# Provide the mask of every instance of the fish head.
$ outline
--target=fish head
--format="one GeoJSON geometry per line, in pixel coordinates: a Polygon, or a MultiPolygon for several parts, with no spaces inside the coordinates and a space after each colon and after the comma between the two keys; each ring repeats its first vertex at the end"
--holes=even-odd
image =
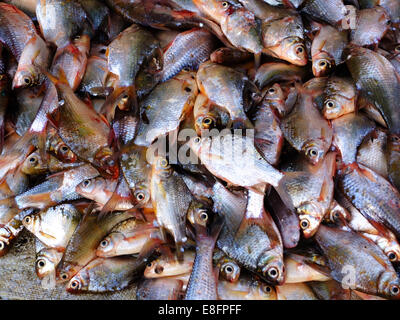
{"type": "Polygon", "coordinates": [[[153,165],[153,173],[161,177],[167,178],[168,177],[172,174],[173,170],[167,158],[162,156],[157,156],[154,158],[153,165]]]}
{"type": "Polygon", "coordinates": [[[113,232],[102,240],[99,245],[96,251],[96,255],[100,257],[107,257],[112,256],[115,252],[116,254],[116,250],[115,248],[117,243],[124,239],[123,235],[121,233],[113,232]]]}
{"type": "Polygon", "coordinates": [[[322,219],[323,215],[323,211],[321,207],[317,203],[313,202],[309,202],[300,206],[297,210],[298,214],[299,214],[300,226],[303,232],[304,238],[309,238],[313,236],[318,229],[322,219]]]}
{"type": "Polygon", "coordinates": [[[82,291],[88,290],[90,278],[85,269],[81,269],[83,270],[79,272],[74,276],[72,277],[68,284],[66,288],[66,291],[70,293],[76,293],[82,291]]]}
{"type": "Polygon", "coordinates": [[[95,178],[83,180],[80,184],[77,185],[75,191],[79,194],[85,197],[92,199],[95,193],[103,191],[106,187],[106,180],[102,177],[95,177],[95,178]]]}
{"type": "Polygon", "coordinates": [[[389,139],[390,147],[393,152],[400,152],[400,135],[398,134],[391,134],[390,136],[389,134],[389,139]]]}
{"type": "Polygon", "coordinates": [[[263,300],[277,300],[277,296],[276,289],[270,285],[266,283],[259,281],[255,282],[257,283],[252,284],[251,289],[251,290],[253,294],[251,295],[259,298],[263,300]]]}
{"type": "Polygon", "coordinates": [[[306,65],[308,61],[308,57],[306,49],[304,45],[303,40],[297,37],[288,37],[283,40],[281,44],[282,58],[293,64],[301,66],[305,66],[306,65]]]}
{"type": "Polygon", "coordinates": [[[164,270],[166,266],[164,262],[160,259],[158,259],[148,263],[144,271],[144,277],[147,278],[157,278],[166,276],[164,270]]]}
{"type": "Polygon", "coordinates": [[[10,246],[10,243],[13,237],[11,232],[10,232],[6,226],[0,228],[0,257],[1,257],[6,254],[9,250],[10,246]]]}
{"type": "Polygon", "coordinates": [[[266,88],[264,97],[263,99],[263,103],[272,106],[274,109],[278,111],[279,115],[284,115],[286,111],[285,99],[285,95],[281,87],[277,82],[270,87],[266,88]]]}
{"type": "MultiPolygon", "coordinates": [[[[396,240],[391,240],[387,242],[384,248],[384,252],[385,254],[389,259],[392,263],[396,263],[400,261],[400,247],[396,240]]],[[[385,239],[384,239],[384,240],[388,241],[385,239]]]]}
{"type": "Polygon", "coordinates": [[[60,259],[58,259],[56,255],[51,250],[43,249],[45,250],[41,250],[35,262],[35,270],[37,275],[39,279],[42,279],[51,274],[55,274],[55,270],[58,263],[60,259]]]}
{"type": "Polygon", "coordinates": [[[313,55],[312,64],[312,70],[315,77],[322,77],[327,75],[331,73],[335,67],[335,60],[328,54],[324,52],[321,52],[314,56],[313,55]]]}
{"type": "Polygon", "coordinates": [[[76,36],[73,42],[76,47],[82,53],[86,55],[88,55],[90,50],[90,39],[89,35],[85,34],[80,35],[76,36]]]}
{"type": "Polygon", "coordinates": [[[107,148],[103,148],[97,153],[93,163],[98,169],[102,174],[104,176],[111,179],[115,179],[118,178],[119,174],[119,170],[118,161],[115,160],[115,156],[110,148],[106,147],[107,148]]]}
{"type": "Polygon", "coordinates": [[[12,89],[24,88],[31,87],[37,84],[38,82],[38,74],[37,76],[38,70],[35,69],[37,68],[31,67],[33,68],[27,69],[17,70],[12,83],[12,89]]]}
{"type": "Polygon", "coordinates": [[[258,262],[258,268],[263,276],[265,280],[267,280],[270,284],[279,285],[283,284],[285,279],[285,268],[282,257],[281,259],[278,255],[273,254],[269,251],[266,251],[260,258],[258,262]]]}
{"type": "Polygon", "coordinates": [[[318,163],[323,159],[325,152],[324,148],[322,146],[322,141],[313,140],[307,142],[303,145],[302,150],[304,153],[307,159],[314,165],[318,163]]]}
{"type": "Polygon", "coordinates": [[[41,174],[45,173],[47,169],[47,165],[46,165],[41,157],[39,152],[34,152],[26,158],[21,167],[22,172],[29,175],[34,175],[41,174]]]}
{"type": "Polygon", "coordinates": [[[335,119],[348,112],[347,110],[354,110],[354,100],[349,100],[339,95],[334,95],[336,96],[330,96],[325,98],[323,110],[322,111],[325,118],[329,120],[335,119]]]}
{"type": "Polygon", "coordinates": [[[400,299],[400,280],[396,274],[395,272],[389,271],[384,271],[386,272],[382,273],[379,279],[378,288],[378,292],[382,295],[386,297],[388,297],[392,299],[400,299]]]}
{"type": "Polygon", "coordinates": [[[133,193],[133,195],[137,202],[136,207],[142,207],[146,205],[150,200],[151,197],[149,187],[150,186],[146,185],[143,184],[137,187],[136,187],[133,193]]]}
{"type": "Polygon", "coordinates": [[[209,113],[198,115],[195,121],[195,129],[197,133],[198,134],[202,134],[200,133],[204,130],[210,130],[217,127],[217,119],[215,115],[213,113],[209,112],[209,113]]]}
{"type": "Polygon", "coordinates": [[[209,222],[209,216],[208,211],[204,206],[202,203],[194,201],[191,205],[188,211],[187,218],[192,225],[198,225],[203,227],[207,227],[207,223],[209,222]]]}
{"type": "Polygon", "coordinates": [[[39,215],[31,214],[29,214],[25,216],[22,221],[23,226],[28,230],[32,232],[34,232],[34,231],[40,222],[39,219],[39,215]]]}
{"type": "Polygon", "coordinates": [[[234,262],[229,260],[223,262],[220,266],[220,273],[223,278],[230,282],[237,282],[239,278],[241,270],[239,266],[234,262]]]}

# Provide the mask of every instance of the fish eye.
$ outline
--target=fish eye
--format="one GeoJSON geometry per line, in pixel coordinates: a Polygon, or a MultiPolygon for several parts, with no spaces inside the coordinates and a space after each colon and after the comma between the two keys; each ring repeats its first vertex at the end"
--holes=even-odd
{"type": "Polygon", "coordinates": [[[33,165],[36,165],[38,162],[38,158],[36,156],[32,156],[29,158],[29,162],[33,165]]]}
{"type": "Polygon", "coordinates": [[[5,247],[5,243],[2,241],[0,241],[0,251],[2,251],[5,247]]]}
{"type": "Polygon", "coordinates": [[[400,45],[397,45],[395,48],[395,52],[398,52],[396,53],[400,52],[400,45]]]}
{"type": "Polygon", "coordinates": [[[229,4],[228,2],[222,2],[222,6],[225,8],[227,8],[229,4]]]}
{"type": "Polygon", "coordinates": [[[64,144],[61,148],[62,153],[65,153],[69,151],[69,147],[65,145],[64,144]]]}
{"type": "Polygon", "coordinates": [[[201,139],[200,137],[196,137],[196,139],[195,137],[193,141],[195,141],[193,142],[197,144],[200,143],[201,139]]]}
{"type": "Polygon", "coordinates": [[[206,212],[202,212],[200,215],[200,219],[203,221],[207,221],[208,219],[208,214],[206,212]]]}
{"type": "Polygon", "coordinates": [[[66,280],[68,279],[68,274],[64,273],[61,274],[61,279],[66,280]]]}
{"type": "Polygon", "coordinates": [[[279,274],[279,272],[277,268],[276,267],[272,267],[268,269],[267,274],[270,278],[274,279],[278,278],[279,274]]]}
{"type": "Polygon", "coordinates": [[[75,289],[79,288],[80,282],[77,280],[73,280],[70,285],[71,288],[74,289],[75,289]]]}
{"type": "Polygon", "coordinates": [[[340,213],[337,211],[336,210],[333,214],[334,219],[339,219],[340,217],[340,213]]]}
{"type": "Polygon", "coordinates": [[[330,109],[334,108],[335,106],[335,105],[334,101],[330,100],[328,100],[327,102],[326,100],[325,106],[330,109]]]}
{"type": "Polygon", "coordinates": [[[161,274],[163,272],[164,268],[162,266],[158,265],[157,267],[156,265],[155,272],[157,274],[161,274]]]}
{"type": "Polygon", "coordinates": [[[308,228],[310,224],[308,220],[306,219],[304,219],[300,221],[300,227],[304,230],[308,228]]]}
{"type": "Polygon", "coordinates": [[[193,90],[189,87],[184,88],[184,89],[187,93],[188,91],[188,93],[192,91],[193,90]]]}
{"type": "Polygon", "coordinates": [[[304,50],[303,46],[300,46],[296,48],[296,54],[299,55],[303,53],[304,51],[304,50]]]}
{"type": "Polygon", "coordinates": [[[87,179],[88,180],[84,180],[82,184],[83,184],[84,187],[86,187],[90,186],[91,182],[91,180],[87,179]]]}
{"type": "Polygon", "coordinates": [[[390,139],[394,142],[399,142],[400,140],[400,138],[397,136],[392,136],[392,139],[390,139]]]}
{"type": "Polygon", "coordinates": [[[397,260],[397,255],[393,252],[392,251],[387,254],[387,255],[390,261],[393,262],[397,260]]]}
{"type": "Polygon", "coordinates": [[[269,294],[272,290],[272,289],[271,287],[267,285],[263,285],[262,289],[264,293],[265,293],[269,294]]]}
{"type": "Polygon", "coordinates": [[[146,266],[150,268],[150,266],[151,268],[153,264],[154,263],[150,262],[149,263],[148,262],[146,266]]]}
{"type": "Polygon", "coordinates": [[[325,67],[327,65],[326,61],[322,61],[320,62],[319,63],[320,68],[321,67],[325,67]]]}
{"type": "Polygon", "coordinates": [[[136,199],[139,201],[143,201],[145,198],[145,194],[142,192],[138,192],[136,195],[136,199]]]}
{"type": "Polygon", "coordinates": [[[38,268],[42,268],[45,267],[46,263],[47,262],[43,259],[39,259],[36,263],[36,264],[38,268]]]}
{"type": "Polygon", "coordinates": [[[103,248],[107,247],[109,243],[110,242],[106,239],[105,239],[101,241],[100,246],[103,248]]]}
{"type": "Polygon", "coordinates": [[[168,165],[168,161],[165,159],[161,159],[159,163],[161,167],[166,168],[168,165]]]}
{"type": "Polygon", "coordinates": [[[390,289],[390,293],[394,296],[399,294],[400,290],[398,286],[396,285],[392,285],[390,289]]]}
{"type": "Polygon", "coordinates": [[[270,94],[274,94],[276,91],[272,86],[270,89],[269,87],[268,93],[270,94]]]}
{"type": "Polygon", "coordinates": [[[232,266],[228,265],[224,268],[225,273],[229,274],[233,272],[234,271],[232,266]]]}
{"type": "Polygon", "coordinates": [[[27,216],[24,218],[24,222],[27,224],[30,224],[32,220],[33,219],[29,216],[27,216]]]}
{"type": "Polygon", "coordinates": [[[25,84],[29,86],[30,85],[32,84],[32,79],[29,77],[25,77],[23,80],[25,84]]]}
{"type": "Polygon", "coordinates": [[[207,117],[205,118],[204,118],[202,122],[204,126],[205,127],[207,128],[211,126],[213,123],[214,122],[212,118],[208,117],[207,117]]]}

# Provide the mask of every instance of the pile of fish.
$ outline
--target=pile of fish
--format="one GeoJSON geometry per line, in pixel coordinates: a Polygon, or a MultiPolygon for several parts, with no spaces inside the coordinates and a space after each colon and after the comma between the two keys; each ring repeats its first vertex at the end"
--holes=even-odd
{"type": "Polygon", "coordinates": [[[137,299],[400,299],[400,192],[400,0],[8,0],[0,2],[0,256],[4,256],[25,228],[36,240],[36,274],[46,289],[63,285],[70,294],[120,291],[137,285],[137,299]]]}

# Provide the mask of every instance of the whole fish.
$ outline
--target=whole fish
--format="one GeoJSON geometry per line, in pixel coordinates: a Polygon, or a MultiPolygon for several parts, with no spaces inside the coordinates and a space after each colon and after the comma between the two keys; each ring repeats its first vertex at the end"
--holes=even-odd
{"type": "Polygon", "coordinates": [[[97,215],[88,215],[81,220],[70,240],[61,263],[57,266],[57,276],[56,278],[58,282],[64,282],[71,279],[74,275],[91,261],[96,258],[96,250],[100,242],[110,231],[114,226],[123,221],[133,217],[135,213],[121,212],[111,212],[99,218],[97,215]]]}
{"type": "Polygon", "coordinates": [[[192,196],[181,176],[173,169],[166,158],[162,157],[157,157],[153,160],[150,186],[152,202],[159,226],[172,234],[179,255],[183,243],[187,241],[185,230],[186,215],[192,200],[192,196]]]}
{"type": "Polygon", "coordinates": [[[127,287],[137,278],[143,265],[138,258],[130,257],[114,257],[112,258],[97,258],[89,263],[78,272],[69,282],[66,289],[68,293],[91,292],[104,292],[121,290],[127,287]]]}
{"type": "Polygon", "coordinates": [[[337,281],[347,284],[354,289],[370,294],[391,298],[398,299],[400,295],[400,281],[389,260],[379,248],[373,243],[354,232],[341,231],[340,229],[321,226],[316,234],[315,239],[327,258],[332,277],[337,281]],[[352,279],[348,281],[344,278],[350,271],[352,275],[352,279]]]}
{"type": "Polygon", "coordinates": [[[113,229],[111,233],[101,241],[95,255],[106,258],[115,256],[135,254],[139,254],[148,241],[153,237],[157,237],[158,229],[153,226],[152,223],[147,223],[139,224],[134,228],[127,226],[123,223],[122,227],[117,227],[113,229]]]}
{"type": "Polygon", "coordinates": [[[331,146],[332,138],[332,129],[327,121],[322,116],[314,104],[312,93],[303,90],[294,108],[290,114],[281,121],[281,129],[287,141],[298,151],[304,154],[311,163],[315,164],[321,161],[331,146]]]}
{"type": "Polygon", "coordinates": [[[166,47],[163,55],[164,63],[161,80],[163,82],[173,77],[183,69],[197,70],[200,64],[208,59],[215,47],[215,42],[213,36],[207,31],[203,29],[199,29],[195,29],[189,30],[178,34],[174,40],[166,47]]]}
{"type": "Polygon", "coordinates": [[[333,71],[339,65],[344,62],[343,57],[343,51],[347,44],[348,35],[346,31],[339,31],[335,28],[329,25],[320,25],[318,32],[313,40],[311,49],[312,61],[312,68],[314,76],[318,77],[325,76],[333,71]]]}
{"type": "Polygon", "coordinates": [[[62,204],[62,205],[51,207],[34,215],[26,215],[22,221],[25,228],[35,235],[45,246],[56,248],[62,251],[65,249],[81,218],[81,214],[73,205],[67,204],[62,204]]]}

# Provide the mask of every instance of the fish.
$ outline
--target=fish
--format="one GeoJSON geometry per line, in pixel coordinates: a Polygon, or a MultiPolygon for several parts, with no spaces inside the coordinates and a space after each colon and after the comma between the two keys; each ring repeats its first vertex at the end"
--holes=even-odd
{"type": "Polygon", "coordinates": [[[378,44],[384,36],[388,29],[390,24],[390,17],[386,12],[384,8],[377,6],[377,7],[365,9],[358,11],[356,28],[351,30],[350,38],[350,42],[356,45],[361,46],[367,46],[371,45],[378,44]]]}
{"type": "Polygon", "coordinates": [[[322,0],[305,0],[300,11],[303,12],[307,15],[316,20],[322,21],[327,23],[337,28],[343,21],[346,17],[347,13],[347,10],[342,0],[334,0],[329,2],[322,0]]]}
{"type": "Polygon", "coordinates": [[[114,226],[123,221],[133,217],[136,213],[132,212],[120,212],[111,212],[106,215],[104,215],[100,218],[96,215],[86,215],[80,222],[71,238],[65,251],[63,259],[57,267],[56,274],[56,279],[59,284],[69,280],[91,261],[96,258],[96,250],[100,242],[110,231],[114,226]]]}
{"type": "Polygon", "coordinates": [[[400,84],[398,79],[396,78],[394,68],[390,62],[383,56],[369,49],[355,46],[348,47],[348,58],[346,63],[355,82],[357,87],[366,98],[378,109],[385,121],[391,133],[396,134],[400,134],[400,114],[398,111],[398,107],[393,101],[397,101],[400,94],[400,84]]]}
{"type": "Polygon", "coordinates": [[[26,215],[22,221],[25,228],[35,235],[45,246],[59,249],[61,251],[65,250],[68,243],[81,219],[81,214],[72,204],[64,204],[53,207],[51,207],[36,214],[32,215],[26,215]]]}
{"type": "Polygon", "coordinates": [[[400,281],[389,260],[379,248],[373,243],[354,232],[343,231],[339,229],[321,226],[316,234],[315,239],[327,258],[332,278],[339,282],[348,281],[348,285],[356,290],[370,294],[394,299],[398,299],[400,293],[399,289],[400,281]],[[349,281],[343,278],[349,271],[351,267],[352,279],[349,281]],[[343,268],[347,266],[348,270],[343,268]],[[341,245],[345,242],[345,246],[341,245]]]}
{"type": "Polygon", "coordinates": [[[148,279],[169,278],[184,275],[192,272],[195,256],[195,252],[192,250],[186,250],[183,254],[183,258],[180,262],[175,255],[171,257],[164,255],[159,258],[148,263],[144,271],[144,277],[148,279]]]}
{"type": "Polygon", "coordinates": [[[45,80],[37,65],[39,65],[45,68],[49,66],[50,62],[50,50],[45,41],[39,35],[31,19],[22,11],[13,5],[5,3],[0,3],[0,19],[1,23],[0,34],[0,40],[3,45],[6,46],[18,62],[17,71],[13,77],[12,86],[13,89],[27,87],[40,84],[45,80]]]}
{"type": "Polygon", "coordinates": [[[152,166],[150,185],[150,191],[152,204],[155,212],[158,224],[160,227],[166,230],[173,236],[178,253],[178,256],[182,254],[181,249],[182,245],[187,241],[185,226],[186,222],[186,215],[193,198],[183,179],[173,168],[166,158],[161,156],[159,156],[154,158],[152,166]]]}
{"type": "Polygon", "coordinates": [[[141,122],[138,129],[138,133],[134,143],[141,146],[148,147],[156,138],[168,133],[178,128],[181,122],[192,110],[198,90],[193,74],[184,71],[178,76],[158,85],[147,97],[140,102],[140,107],[148,122],[148,123],[141,122]]]}
{"type": "Polygon", "coordinates": [[[284,175],[268,163],[255,148],[253,140],[249,137],[235,134],[221,134],[217,136],[200,138],[200,137],[193,138],[188,142],[191,149],[199,158],[201,162],[211,173],[227,182],[231,185],[253,188],[254,190],[266,184],[270,184],[277,187],[284,175]]]}
{"type": "Polygon", "coordinates": [[[69,282],[66,289],[68,293],[91,292],[104,292],[121,290],[129,286],[137,277],[144,265],[137,258],[131,257],[114,257],[112,258],[97,258],[81,269],[69,282]],[[113,281],[109,281],[109,277],[104,275],[112,275],[113,281]]]}
{"type": "Polygon", "coordinates": [[[185,300],[216,300],[218,297],[218,280],[213,268],[213,251],[218,237],[224,223],[224,219],[220,216],[210,216],[205,209],[200,207],[201,208],[194,209],[193,216],[194,220],[191,222],[195,230],[196,238],[196,253],[190,278],[186,289],[185,300]]]}
{"type": "Polygon", "coordinates": [[[277,295],[276,291],[274,287],[264,282],[258,280],[251,276],[247,275],[239,278],[239,281],[235,282],[223,281],[218,281],[218,293],[219,299],[224,300],[277,300],[277,295]]]}
{"type": "Polygon", "coordinates": [[[312,68],[314,76],[317,77],[325,76],[331,73],[339,65],[344,62],[343,57],[343,51],[347,45],[348,31],[339,31],[335,28],[329,25],[320,25],[318,31],[313,40],[311,48],[312,64],[312,68]]]}
{"type": "Polygon", "coordinates": [[[299,81],[303,79],[307,74],[307,70],[299,66],[294,65],[281,62],[268,62],[261,65],[257,70],[255,74],[254,81],[257,86],[261,89],[276,82],[293,80],[291,81],[299,81]]]}
{"type": "Polygon", "coordinates": [[[65,78],[58,79],[48,74],[49,77],[56,87],[60,98],[63,102],[61,107],[57,110],[56,115],[54,115],[58,133],[67,146],[80,158],[90,162],[103,174],[108,177],[115,178],[118,176],[118,168],[116,162],[113,158],[113,152],[109,142],[111,135],[111,129],[109,123],[75,95],[65,78]]]}
{"type": "Polygon", "coordinates": [[[253,86],[247,76],[240,72],[232,68],[220,65],[208,61],[200,65],[199,69],[196,75],[196,80],[200,93],[204,94],[210,101],[221,107],[226,109],[229,112],[233,128],[253,128],[253,127],[245,112],[250,106],[245,104],[246,100],[246,93],[258,91],[253,86]]]}
{"type": "Polygon", "coordinates": [[[183,283],[181,280],[165,278],[158,278],[160,279],[143,280],[139,285],[137,292],[137,300],[180,300],[183,294],[183,283]]]}
{"type": "Polygon", "coordinates": [[[44,280],[43,279],[52,277],[55,278],[55,271],[58,264],[61,260],[63,256],[63,252],[60,251],[55,248],[51,248],[47,247],[42,244],[37,244],[41,242],[38,240],[36,241],[37,245],[36,246],[37,250],[35,264],[35,268],[36,274],[40,280],[44,280]]]}
{"type": "Polygon", "coordinates": [[[87,15],[80,2],[78,1],[71,1],[65,2],[61,0],[45,0],[37,2],[36,11],[36,16],[42,33],[47,42],[54,44],[58,48],[62,48],[68,45],[76,36],[80,36],[84,32],[89,29],[89,24],[87,19],[87,15]]]}
{"type": "Polygon", "coordinates": [[[303,90],[298,98],[297,102],[292,112],[281,121],[281,128],[285,138],[295,149],[305,155],[311,163],[316,164],[320,162],[330,148],[333,136],[332,129],[327,121],[320,113],[314,104],[312,92],[308,92],[303,90]]]}
{"type": "Polygon", "coordinates": [[[175,38],[164,50],[163,58],[164,62],[164,67],[162,71],[162,76],[160,81],[163,82],[172,78],[184,69],[191,70],[197,70],[200,64],[206,61],[216,46],[215,41],[211,33],[203,29],[196,28],[178,34],[175,38]]]}
{"type": "Polygon", "coordinates": [[[337,147],[341,154],[342,160],[344,164],[350,164],[356,161],[357,152],[358,148],[366,136],[370,134],[375,128],[375,123],[364,116],[359,114],[351,113],[343,116],[332,121],[333,135],[333,144],[337,147]]]}
{"type": "Polygon", "coordinates": [[[388,181],[363,165],[362,164],[346,166],[338,175],[337,183],[337,187],[360,213],[371,222],[383,225],[393,232],[398,238],[399,232],[399,213],[400,207],[399,203],[400,199],[400,195],[397,189],[392,186],[388,181]],[[374,190],[373,194],[369,190],[374,190]]]}
{"type": "Polygon", "coordinates": [[[136,228],[126,227],[123,221],[123,226],[114,228],[109,235],[102,240],[99,245],[96,252],[97,256],[106,258],[116,256],[136,254],[139,254],[146,244],[150,239],[158,236],[158,228],[156,228],[150,223],[144,223],[140,224],[136,223],[136,228]]]}
{"type": "Polygon", "coordinates": [[[239,279],[241,272],[241,267],[232,259],[227,256],[221,251],[217,250],[219,251],[214,252],[213,260],[215,265],[215,261],[218,268],[219,266],[219,277],[227,281],[232,282],[237,282],[239,279]]]}
{"type": "Polygon", "coordinates": [[[259,106],[254,116],[254,126],[255,130],[254,135],[254,143],[257,149],[266,161],[272,165],[277,165],[282,151],[284,141],[283,134],[280,128],[280,120],[272,108],[269,104],[268,99],[264,98],[262,102],[259,106]]]}
{"type": "Polygon", "coordinates": [[[281,185],[281,193],[289,195],[291,201],[299,216],[300,224],[304,237],[309,238],[313,236],[318,229],[325,215],[329,209],[333,198],[334,184],[333,177],[336,172],[336,152],[330,152],[319,165],[313,166],[304,161],[299,163],[299,168],[290,169],[286,173],[281,185]]]}
{"type": "Polygon", "coordinates": [[[388,158],[386,150],[387,150],[387,134],[382,130],[377,128],[368,136],[364,140],[360,146],[357,152],[357,163],[361,164],[367,167],[377,173],[381,176],[387,179],[388,177],[388,158]]]}
{"type": "Polygon", "coordinates": [[[322,111],[325,118],[329,120],[333,120],[349,113],[355,112],[356,108],[357,95],[355,86],[351,79],[338,77],[336,76],[331,76],[327,80],[323,95],[324,102],[323,103],[323,109],[322,111]]]}
{"type": "Polygon", "coordinates": [[[276,287],[277,296],[278,300],[318,300],[317,298],[310,288],[304,283],[285,283],[284,285],[276,287]]]}

